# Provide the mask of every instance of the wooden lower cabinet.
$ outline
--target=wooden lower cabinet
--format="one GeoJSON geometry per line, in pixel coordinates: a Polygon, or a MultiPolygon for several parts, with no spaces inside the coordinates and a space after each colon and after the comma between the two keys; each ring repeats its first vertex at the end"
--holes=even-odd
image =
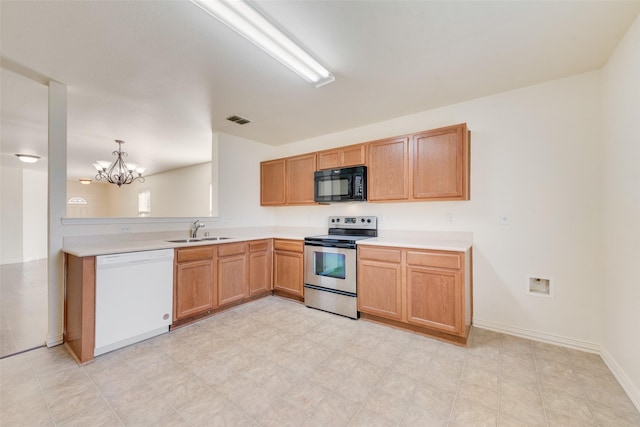
{"type": "Polygon", "coordinates": [[[453,271],[445,271],[424,267],[406,266],[407,286],[407,322],[455,334],[459,334],[463,329],[463,317],[464,309],[462,305],[463,301],[460,283],[460,273],[453,271]]]}
{"type": "Polygon", "coordinates": [[[65,254],[65,293],[64,316],[64,333],[63,337],[65,344],[80,364],[84,364],[90,362],[94,359],[95,333],[96,260],[95,256],[81,257],[65,254]]]}
{"type": "Polygon", "coordinates": [[[396,320],[402,320],[402,267],[399,262],[400,256],[400,250],[385,250],[389,253],[371,253],[367,249],[363,249],[365,253],[358,263],[358,310],[396,320]],[[390,255],[398,258],[398,262],[381,261],[382,256],[378,256],[373,259],[365,259],[369,255],[390,255]]]}
{"type": "Polygon", "coordinates": [[[174,309],[173,318],[174,322],[180,320],[207,312],[217,307],[217,301],[215,289],[215,248],[211,246],[198,246],[200,247],[176,249],[174,261],[174,309]]]}
{"type": "Polygon", "coordinates": [[[218,299],[220,307],[243,299],[249,296],[248,266],[247,262],[246,243],[243,242],[218,245],[218,263],[217,277],[218,299]]]}
{"type": "Polygon", "coordinates": [[[249,252],[248,256],[249,270],[249,296],[253,296],[260,293],[271,291],[272,287],[272,240],[267,240],[253,241],[249,242],[249,252]]]}
{"type": "Polygon", "coordinates": [[[427,333],[465,345],[471,321],[471,249],[464,251],[440,251],[358,245],[358,304],[360,312],[380,318],[394,321],[397,327],[404,325],[410,329],[427,333]]]}
{"type": "Polygon", "coordinates": [[[304,245],[303,241],[292,240],[274,239],[274,259],[273,284],[274,290],[282,291],[290,295],[300,298],[304,297],[304,281],[303,274],[304,254],[303,256],[304,245]]]}

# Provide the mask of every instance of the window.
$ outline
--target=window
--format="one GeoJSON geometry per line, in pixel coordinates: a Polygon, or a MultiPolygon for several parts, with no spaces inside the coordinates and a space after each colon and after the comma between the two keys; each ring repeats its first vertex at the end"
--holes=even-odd
{"type": "Polygon", "coordinates": [[[69,199],[67,203],[71,205],[88,205],[87,200],[81,197],[73,197],[69,199]]]}
{"type": "Polygon", "coordinates": [[[150,216],[150,212],[151,208],[150,203],[150,190],[144,190],[139,192],[138,199],[138,211],[140,217],[146,217],[150,216]]]}

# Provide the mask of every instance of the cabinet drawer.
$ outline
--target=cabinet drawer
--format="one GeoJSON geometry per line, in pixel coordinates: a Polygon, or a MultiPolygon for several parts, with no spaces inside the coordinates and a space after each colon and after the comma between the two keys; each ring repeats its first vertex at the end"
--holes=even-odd
{"type": "Polygon", "coordinates": [[[267,251],[269,247],[269,241],[267,240],[264,240],[260,241],[253,241],[249,242],[249,244],[250,252],[254,252],[267,251]]]}
{"type": "Polygon", "coordinates": [[[274,249],[279,250],[295,252],[303,252],[304,245],[304,241],[288,240],[280,240],[276,239],[274,242],[274,249]]]}
{"type": "Polygon", "coordinates": [[[419,251],[407,251],[407,264],[409,265],[429,267],[436,267],[452,269],[460,269],[462,266],[462,254],[441,252],[419,251]]]}
{"type": "Polygon", "coordinates": [[[213,259],[215,249],[213,245],[208,246],[202,246],[190,248],[177,249],[177,253],[176,257],[178,263],[198,260],[213,259]]]}
{"type": "Polygon", "coordinates": [[[397,263],[401,263],[401,250],[392,248],[376,248],[368,246],[362,246],[358,245],[358,255],[360,259],[363,259],[379,261],[397,263]]]}
{"type": "Polygon", "coordinates": [[[240,242],[236,243],[223,244],[218,246],[218,255],[219,257],[243,254],[245,253],[245,242],[240,242]]]}

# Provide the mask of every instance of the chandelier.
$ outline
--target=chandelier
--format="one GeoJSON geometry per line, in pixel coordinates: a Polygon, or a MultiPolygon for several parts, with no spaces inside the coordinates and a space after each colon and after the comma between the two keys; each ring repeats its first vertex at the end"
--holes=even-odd
{"type": "Polygon", "coordinates": [[[111,153],[117,157],[113,162],[105,161],[98,161],[92,164],[98,172],[95,178],[99,181],[103,179],[110,183],[115,184],[119,187],[124,184],[130,184],[135,180],[142,182],[146,181],[142,175],[146,168],[139,167],[135,164],[131,163],[127,165],[123,159],[129,155],[125,152],[123,152],[121,147],[125,142],[121,140],[114,140],[118,145],[118,150],[111,153]],[[138,175],[134,176],[134,171],[138,175]]]}

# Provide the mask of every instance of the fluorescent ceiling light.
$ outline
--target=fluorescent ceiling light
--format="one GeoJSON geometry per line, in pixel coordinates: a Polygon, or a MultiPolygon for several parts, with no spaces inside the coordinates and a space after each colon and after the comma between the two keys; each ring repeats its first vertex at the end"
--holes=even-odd
{"type": "Polygon", "coordinates": [[[332,73],[314,59],[248,4],[240,0],[190,0],[195,4],[219,20],[245,37],[283,64],[317,87],[333,82],[335,78],[332,73]]]}
{"type": "Polygon", "coordinates": [[[37,162],[40,158],[39,156],[26,154],[15,154],[18,158],[20,160],[23,162],[28,163],[33,163],[37,162]]]}

